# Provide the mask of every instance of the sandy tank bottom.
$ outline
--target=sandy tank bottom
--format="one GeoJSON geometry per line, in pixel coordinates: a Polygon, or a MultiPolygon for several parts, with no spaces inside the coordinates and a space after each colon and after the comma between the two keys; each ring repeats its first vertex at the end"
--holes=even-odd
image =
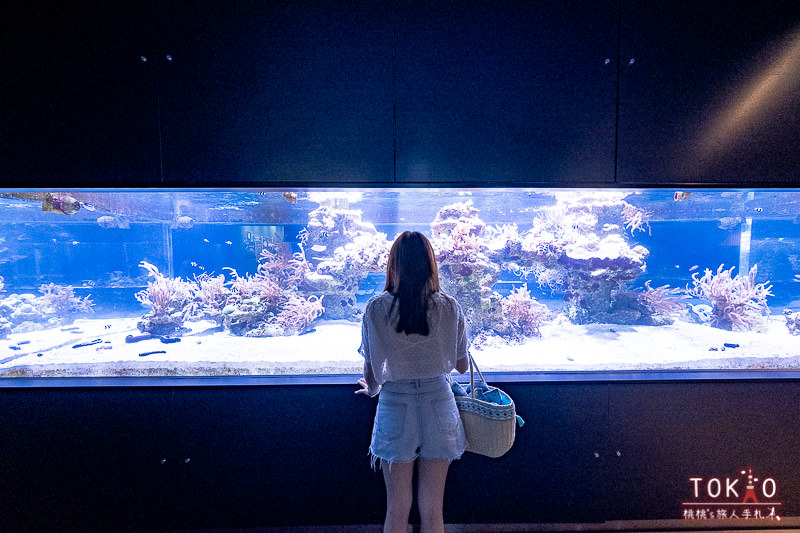
{"type": "MultiPolygon", "coordinates": [[[[363,361],[357,350],[360,343],[360,323],[341,321],[321,321],[308,333],[299,336],[256,338],[235,336],[220,330],[212,321],[186,323],[189,329],[178,342],[166,344],[157,337],[129,344],[125,337],[142,335],[136,327],[138,318],[110,319],[78,319],[70,327],[12,334],[0,342],[0,377],[44,377],[281,375],[326,374],[361,374],[363,361]]],[[[522,344],[510,345],[497,336],[482,339],[470,349],[483,371],[584,371],[707,369],[800,369],[800,337],[789,335],[783,316],[771,316],[766,332],[731,332],[691,323],[677,322],[668,326],[629,326],[609,324],[574,325],[562,317],[541,328],[542,337],[529,339],[522,344]]]]}

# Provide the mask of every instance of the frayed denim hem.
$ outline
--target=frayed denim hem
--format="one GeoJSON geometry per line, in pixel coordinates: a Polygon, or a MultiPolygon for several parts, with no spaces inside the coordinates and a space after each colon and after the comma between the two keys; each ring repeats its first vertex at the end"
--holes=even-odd
{"type": "Polygon", "coordinates": [[[431,460],[447,460],[450,462],[461,459],[466,450],[463,451],[454,457],[450,458],[434,458],[424,457],[418,454],[417,454],[411,459],[407,461],[393,461],[380,456],[374,453],[371,446],[367,453],[370,457],[371,470],[378,471],[377,465],[380,460],[386,461],[389,466],[389,472],[391,472],[391,467],[393,463],[408,463],[413,462],[419,458],[431,460]]]}
{"type": "Polygon", "coordinates": [[[392,460],[378,455],[374,453],[371,446],[367,453],[370,457],[371,469],[376,472],[378,469],[377,465],[381,460],[386,462],[389,466],[389,472],[391,472],[391,468],[392,464],[397,463],[410,463],[414,461],[420,456],[416,455],[409,460],[405,461],[392,460]]]}

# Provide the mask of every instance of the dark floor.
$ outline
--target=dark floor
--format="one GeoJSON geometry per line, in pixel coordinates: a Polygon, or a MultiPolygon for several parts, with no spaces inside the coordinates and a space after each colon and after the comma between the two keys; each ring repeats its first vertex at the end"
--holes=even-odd
{"type": "MultiPolygon", "coordinates": [[[[735,526],[698,528],[696,524],[688,524],[684,527],[683,521],[658,521],[633,524],[629,522],[613,522],[602,524],[446,524],[444,533],[471,533],[564,532],[586,531],[591,532],[660,533],[739,533],[746,531],[777,533],[800,533],[800,519],[788,518],[783,527],[748,527],[747,521],[735,526]]],[[[382,525],[354,525],[350,526],[327,526],[229,529],[223,530],[188,530],[171,533],[382,533],[382,525]]],[[[409,526],[408,533],[420,533],[419,526],[409,526]]]]}

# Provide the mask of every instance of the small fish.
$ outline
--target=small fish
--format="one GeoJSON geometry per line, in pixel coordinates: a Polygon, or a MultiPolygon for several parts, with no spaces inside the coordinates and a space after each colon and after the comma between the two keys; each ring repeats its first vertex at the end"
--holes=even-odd
{"type": "Polygon", "coordinates": [[[763,212],[763,208],[759,207],[755,208],[755,210],[758,214],[759,213],[763,212]]]}
{"type": "Polygon", "coordinates": [[[42,199],[42,211],[59,213],[67,215],[71,215],[79,211],[81,207],[81,202],[70,196],[61,194],[46,193],[42,199]]]}
{"type": "Polygon", "coordinates": [[[718,228],[725,230],[729,230],[735,228],[740,225],[742,221],[741,217],[737,216],[738,217],[724,217],[719,220],[718,228]]]}
{"type": "Polygon", "coordinates": [[[194,219],[188,216],[182,215],[184,216],[179,216],[175,218],[173,224],[173,228],[187,229],[193,227],[195,223],[194,219]]]}
{"type": "Polygon", "coordinates": [[[118,223],[117,218],[113,216],[106,215],[104,216],[98,217],[96,221],[98,225],[104,228],[118,228],[118,223]]]}
{"type": "Polygon", "coordinates": [[[225,244],[231,245],[233,244],[232,241],[228,240],[229,241],[225,241],[225,244]]]}
{"type": "Polygon", "coordinates": [[[674,267],[674,268],[679,269],[680,267],[680,265],[679,264],[675,264],[674,267]]]}
{"type": "Polygon", "coordinates": [[[202,266],[198,266],[198,267],[200,270],[204,270],[206,269],[202,266]]]}
{"type": "Polygon", "coordinates": [[[795,274],[792,281],[795,282],[800,282],[800,274],[795,274]]]}
{"type": "Polygon", "coordinates": [[[693,266],[689,268],[690,273],[691,272],[698,269],[700,267],[697,265],[693,265],[693,266]]]}
{"type": "Polygon", "coordinates": [[[206,238],[204,238],[203,241],[207,243],[211,242],[206,238]]]}
{"type": "Polygon", "coordinates": [[[675,191],[673,198],[677,202],[685,200],[691,195],[691,191],[675,191]]]}
{"type": "Polygon", "coordinates": [[[110,329],[112,326],[109,324],[108,324],[104,326],[104,329],[110,329]]]}
{"type": "Polygon", "coordinates": [[[285,200],[291,204],[296,204],[298,199],[297,194],[292,192],[284,192],[282,195],[285,200]]]}
{"type": "Polygon", "coordinates": [[[79,243],[79,241],[75,240],[73,241],[72,242],[73,245],[78,245],[79,243]]]}
{"type": "Polygon", "coordinates": [[[96,209],[94,205],[90,203],[80,202],[80,205],[85,209],[92,212],[96,209]]]}

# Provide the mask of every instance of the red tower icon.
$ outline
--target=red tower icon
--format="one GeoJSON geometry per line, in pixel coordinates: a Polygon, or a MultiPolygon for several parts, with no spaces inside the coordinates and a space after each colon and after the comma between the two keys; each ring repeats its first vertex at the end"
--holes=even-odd
{"type": "Polygon", "coordinates": [[[752,472],[752,467],[748,467],[748,471],[742,470],[741,473],[743,475],[747,473],[748,479],[746,487],[746,492],[744,498],[743,503],[758,503],[755,493],[755,488],[754,483],[758,481],[758,478],[754,478],[752,472]]]}

